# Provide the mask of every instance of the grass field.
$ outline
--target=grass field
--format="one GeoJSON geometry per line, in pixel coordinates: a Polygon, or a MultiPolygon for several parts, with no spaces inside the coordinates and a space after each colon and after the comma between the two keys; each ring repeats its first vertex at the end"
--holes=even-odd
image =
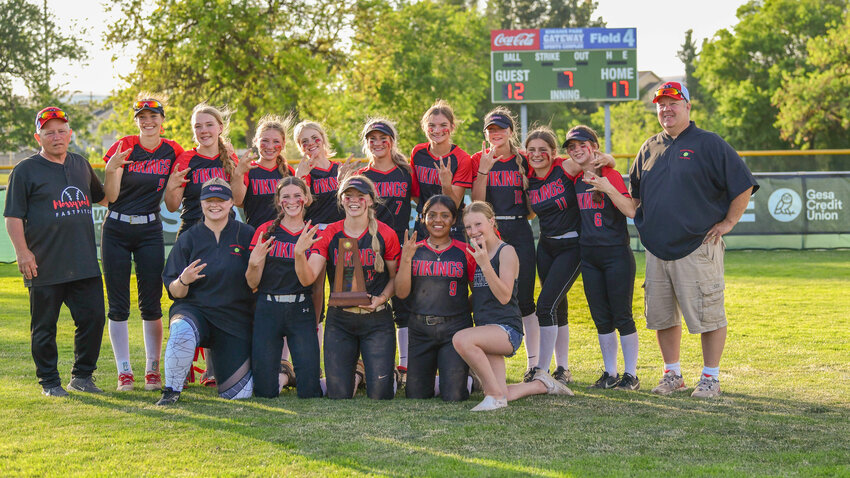
{"type": "MultiPolygon", "coordinates": [[[[638,393],[587,391],[585,387],[598,377],[602,366],[595,333],[579,282],[570,293],[571,355],[575,397],[532,397],[512,403],[507,409],[483,415],[467,412],[482,396],[460,404],[403,399],[375,403],[361,395],[350,401],[298,400],[292,390],[276,400],[256,399],[227,403],[211,390],[192,384],[174,409],[154,407],[158,394],[142,391],[113,393],[116,376],[110,344],[106,335],[96,378],[107,393],[100,395],[75,394],[68,401],[41,397],[29,349],[27,296],[15,265],[0,265],[0,385],[0,425],[6,438],[0,440],[0,475],[287,475],[309,476],[388,475],[474,476],[657,475],[739,476],[746,475],[850,476],[850,251],[831,252],[730,252],[727,256],[727,311],[730,318],[729,339],[720,371],[724,395],[714,400],[691,399],[687,393],[661,398],[648,393],[660,377],[660,354],[642,316],[642,254],[637,255],[639,274],[634,304],[642,348],[638,371],[643,387],[638,393]]],[[[72,362],[72,322],[64,309],[59,328],[60,370],[67,384],[72,362]]],[[[682,363],[687,384],[693,385],[701,367],[698,336],[684,336],[682,363]]],[[[137,370],[144,365],[139,312],[131,318],[131,352],[137,370]]],[[[519,381],[526,361],[522,350],[509,361],[509,380],[519,381]]]]}

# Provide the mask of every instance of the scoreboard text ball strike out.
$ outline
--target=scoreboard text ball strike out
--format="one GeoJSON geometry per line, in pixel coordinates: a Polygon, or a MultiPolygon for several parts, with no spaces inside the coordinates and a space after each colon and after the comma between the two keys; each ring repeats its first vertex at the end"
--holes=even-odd
{"type": "Polygon", "coordinates": [[[568,28],[564,29],[544,29],[498,30],[491,31],[491,99],[493,103],[563,102],[638,100],[638,90],[636,54],[636,28],[568,28]]]}

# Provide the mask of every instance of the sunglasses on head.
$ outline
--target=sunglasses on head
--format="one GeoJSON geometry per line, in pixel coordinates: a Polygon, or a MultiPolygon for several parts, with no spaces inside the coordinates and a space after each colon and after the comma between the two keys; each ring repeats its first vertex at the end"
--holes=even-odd
{"type": "Polygon", "coordinates": [[[163,105],[159,101],[153,100],[140,100],[135,103],[134,108],[135,110],[139,110],[147,108],[163,109],[163,105]]]}
{"type": "Polygon", "coordinates": [[[679,96],[684,100],[685,96],[679,89],[672,87],[664,87],[666,88],[661,88],[656,91],[655,95],[656,97],[663,96],[679,96]]]}
{"type": "Polygon", "coordinates": [[[44,111],[39,115],[38,119],[43,120],[55,119],[56,118],[63,119],[63,118],[67,119],[67,114],[60,109],[56,108],[57,109],[52,109],[44,111]]]}

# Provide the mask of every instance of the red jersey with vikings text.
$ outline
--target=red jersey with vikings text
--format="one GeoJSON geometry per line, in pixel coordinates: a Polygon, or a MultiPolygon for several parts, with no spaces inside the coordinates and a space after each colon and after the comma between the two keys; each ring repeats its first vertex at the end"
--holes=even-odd
{"type": "MultiPolygon", "coordinates": [[[[246,187],[246,192],[243,202],[243,209],[245,213],[247,223],[253,227],[257,228],[266,222],[274,220],[277,216],[274,200],[277,184],[284,177],[276,165],[270,169],[259,166],[249,171],[244,175],[244,183],[246,187]]],[[[290,176],[295,174],[291,166],[286,165],[290,176]]]]}
{"type": "Polygon", "coordinates": [[[438,251],[434,249],[424,240],[417,243],[421,246],[415,252],[411,262],[411,292],[407,300],[411,312],[419,315],[451,316],[471,313],[469,298],[469,283],[473,279],[476,263],[467,250],[467,244],[455,240],[445,249],[438,251]]]}
{"type": "Polygon", "coordinates": [[[356,172],[365,176],[374,182],[378,195],[382,200],[383,204],[376,204],[376,220],[383,222],[392,228],[400,241],[404,234],[408,229],[411,217],[412,177],[408,171],[397,166],[388,171],[380,171],[370,166],[356,172]]]}
{"type": "MultiPolygon", "coordinates": [[[[310,293],[311,287],[302,285],[295,272],[295,263],[294,246],[303,230],[290,231],[280,224],[275,231],[269,235],[275,239],[271,246],[263,269],[263,273],[258,288],[258,292],[266,294],[284,295],[295,294],[305,294],[310,293]]],[[[262,237],[273,225],[273,220],[261,225],[254,234],[248,250],[252,251],[260,241],[262,237]]],[[[312,251],[308,250],[306,254],[308,259],[312,251]]]]}
{"type": "MultiPolygon", "coordinates": [[[[582,230],[579,244],[593,246],[612,246],[629,244],[629,238],[626,219],[625,215],[616,208],[607,194],[603,194],[602,203],[597,203],[592,200],[592,192],[588,191],[591,187],[582,181],[583,173],[579,173],[575,180],[575,186],[576,196],[581,218],[582,230]]],[[[606,166],[602,168],[602,174],[617,190],[628,198],[630,197],[621,175],[617,170],[606,166]]]]}
{"type": "Polygon", "coordinates": [[[337,197],[337,193],[339,185],[337,177],[340,164],[332,161],[327,169],[322,169],[317,167],[313,167],[308,175],[301,178],[306,181],[310,189],[312,195],[313,201],[306,211],[306,219],[311,221],[312,225],[321,224],[329,224],[345,218],[338,204],[337,197]]]}
{"type": "MultiPolygon", "coordinates": [[[[516,155],[496,161],[487,176],[486,201],[492,205],[496,216],[520,216],[524,217],[529,214],[525,192],[523,188],[523,174],[527,175],[530,169],[527,159],[524,155],[519,154],[523,167],[522,173],[516,161],[516,155]]],[[[472,164],[477,175],[480,162],[481,152],[477,152],[471,158],[472,164]]]]}
{"type": "MultiPolygon", "coordinates": [[[[413,171],[413,190],[412,195],[419,198],[417,212],[421,214],[425,203],[433,196],[442,194],[442,189],[437,162],[440,158],[433,155],[429,149],[429,143],[422,143],[413,148],[411,155],[411,164],[413,171]]],[[[448,166],[452,172],[452,184],[460,187],[471,188],[474,176],[470,159],[468,154],[456,145],[452,145],[450,153],[442,159],[449,162],[448,166]]]]}
{"type": "Polygon", "coordinates": [[[108,206],[110,210],[129,215],[145,215],[159,212],[162,199],[167,181],[176,160],[184,151],[180,145],[170,139],[162,139],[159,145],[153,150],[146,149],[139,143],[139,136],[135,135],[122,138],[114,143],[109,149],[103,159],[106,163],[119,149],[119,145],[122,150],[133,149],[125,159],[132,162],[123,166],[123,170],[118,198],[108,206]]]}
{"type": "MultiPolygon", "coordinates": [[[[183,153],[177,158],[176,165],[177,170],[191,169],[186,176],[188,183],[184,184],[181,218],[182,222],[181,231],[186,229],[200,220],[203,215],[200,204],[200,195],[203,183],[213,178],[221,178],[229,182],[231,177],[225,173],[220,155],[213,157],[207,157],[197,152],[196,147],[183,153]]],[[[235,164],[239,159],[234,156],[233,159],[235,164]]]]}
{"type": "MultiPolygon", "coordinates": [[[[372,237],[367,230],[358,238],[351,238],[344,233],[343,220],[328,225],[319,235],[319,240],[313,245],[312,252],[320,254],[327,259],[327,273],[331,290],[333,289],[340,240],[355,240],[359,249],[361,263],[363,270],[367,293],[376,296],[381,294],[389,281],[388,265],[383,272],[378,272],[374,269],[376,253],[372,248],[372,237]]],[[[396,261],[400,254],[400,246],[395,232],[387,225],[379,221],[377,234],[380,245],[381,257],[386,261],[396,261]]]]}
{"type": "Polygon", "coordinates": [[[532,170],[528,180],[528,197],[532,211],[538,216],[541,235],[549,237],[557,237],[568,233],[572,231],[579,232],[581,224],[576,199],[576,195],[573,178],[566,173],[562,167],[563,158],[555,158],[549,172],[542,179],[532,170]]]}

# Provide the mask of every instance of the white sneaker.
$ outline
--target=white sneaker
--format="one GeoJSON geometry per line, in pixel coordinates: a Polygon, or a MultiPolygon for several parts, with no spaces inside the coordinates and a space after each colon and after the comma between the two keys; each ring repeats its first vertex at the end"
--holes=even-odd
{"type": "Polygon", "coordinates": [[[495,397],[487,395],[482,402],[481,401],[478,405],[471,409],[471,411],[489,411],[498,409],[503,408],[508,406],[507,399],[496,399],[495,397]]]}

